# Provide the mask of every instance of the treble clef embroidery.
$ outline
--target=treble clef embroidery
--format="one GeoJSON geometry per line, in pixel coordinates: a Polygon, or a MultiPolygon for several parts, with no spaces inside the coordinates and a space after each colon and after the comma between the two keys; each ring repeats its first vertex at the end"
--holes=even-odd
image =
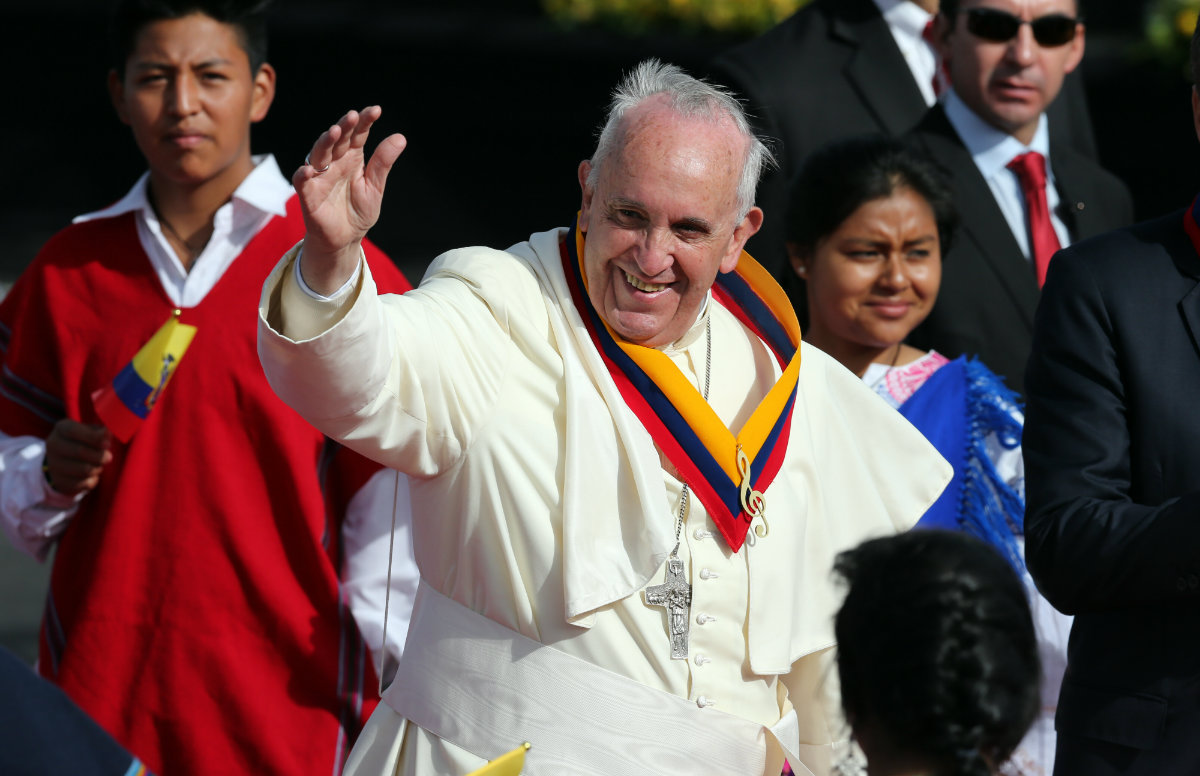
{"type": "Polygon", "coordinates": [[[750,473],[750,460],[740,445],[737,448],[737,466],[741,476],[740,497],[741,505],[750,522],[753,522],[755,518],[761,518],[761,523],[754,528],[755,535],[763,539],[769,532],[769,527],[765,518],[765,498],[761,492],[752,488],[750,473]]]}

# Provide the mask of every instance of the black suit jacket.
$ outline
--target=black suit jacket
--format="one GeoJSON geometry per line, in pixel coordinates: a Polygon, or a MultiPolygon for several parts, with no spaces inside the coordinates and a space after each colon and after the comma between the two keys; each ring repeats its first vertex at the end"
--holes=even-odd
{"type": "Polygon", "coordinates": [[[1058,774],[1200,774],[1200,602],[1200,261],[1183,228],[1181,211],[1075,245],[1052,260],[1037,317],[1027,376],[1027,409],[1024,444],[1027,479],[1026,549],[1028,566],[1042,592],[1057,608],[1076,615],[1069,646],[1069,662],[1058,711],[1058,774]]]}
{"type": "MultiPolygon", "coordinates": [[[[767,172],[759,186],[757,202],[765,211],[764,226],[746,247],[759,262],[783,278],[787,278],[784,221],[789,183],[810,153],[833,140],[874,132],[897,137],[919,122],[928,108],[888,27],[872,0],[815,0],[766,33],[719,56],[712,64],[710,76],[745,98],[759,133],[778,140],[779,171],[767,172]]],[[[1053,138],[1095,158],[1095,142],[1080,79],[1072,73],[1050,110],[1053,138]]]]}
{"type": "MultiPolygon", "coordinates": [[[[943,278],[937,301],[928,319],[909,336],[910,343],[923,349],[935,349],[952,358],[964,354],[978,356],[991,370],[1004,377],[1008,386],[1023,393],[1025,363],[1028,357],[1039,291],[1032,263],[1026,259],[985,180],[939,104],[931,109],[907,137],[929,154],[948,175],[961,220],[948,253],[943,257],[943,278]]],[[[1124,184],[1090,160],[1051,139],[1050,161],[1061,200],[1060,214],[1074,241],[1129,224],[1132,220],[1132,200],[1124,184]]]]}

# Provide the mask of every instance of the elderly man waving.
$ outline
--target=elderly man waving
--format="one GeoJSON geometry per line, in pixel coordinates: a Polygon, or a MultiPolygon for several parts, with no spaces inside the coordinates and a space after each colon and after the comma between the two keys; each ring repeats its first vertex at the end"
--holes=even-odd
{"type": "Polygon", "coordinates": [[[649,60],[620,84],[596,150],[578,169],[583,204],[573,226],[542,232],[504,251],[470,247],[439,256],[416,292],[378,297],[357,245],[378,215],[386,175],[405,144],[398,134],[384,140],[364,166],[363,146],[379,108],[349,113],[320,137],[295,177],[309,233],[268,279],[261,302],[260,356],[275,391],[316,426],[354,449],[412,475],[415,550],[423,579],[402,664],[351,758],[348,773],[462,774],[528,740],[527,774],[778,773],[785,755],[797,770],[827,773],[844,732],[829,676],[836,597],[828,576],[834,554],[872,535],[907,529],[936,498],[950,470],[925,440],[836,363],[804,344],[785,295],[741,247],[763,221],[752,192],[769,155],[730,96],[669,66],[649,60]]]}

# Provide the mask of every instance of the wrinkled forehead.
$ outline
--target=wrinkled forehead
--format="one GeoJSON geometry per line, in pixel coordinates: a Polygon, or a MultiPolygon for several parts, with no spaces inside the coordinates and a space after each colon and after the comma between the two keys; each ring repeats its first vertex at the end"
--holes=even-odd
{"type": "Polygon", "coordinates": [[[991,8],[1008,12],[1022,18],[1033,19],[1052,14],[1059,14],[1074,17],[1078,16],[1078,0],[961,0],[958,4],[960,12],[972,8],[991,8]]]}

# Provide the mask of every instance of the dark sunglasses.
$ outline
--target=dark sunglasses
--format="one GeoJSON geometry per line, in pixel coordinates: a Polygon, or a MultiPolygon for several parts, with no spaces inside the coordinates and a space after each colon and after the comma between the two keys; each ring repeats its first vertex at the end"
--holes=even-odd
{"type": "Polygon", "coordinates": [[[972,8],[966,10],[966,29],[976,37],[993,42],[1007,42],[1016,37],[1022,24],[1029,24],[1035,40],[1043,47],[1058,47],[1071,42],[1075,36],[1078,19],[1059,14],[1046,15],[1027,22],[1008,12],[990,8],[972,8]]]}

